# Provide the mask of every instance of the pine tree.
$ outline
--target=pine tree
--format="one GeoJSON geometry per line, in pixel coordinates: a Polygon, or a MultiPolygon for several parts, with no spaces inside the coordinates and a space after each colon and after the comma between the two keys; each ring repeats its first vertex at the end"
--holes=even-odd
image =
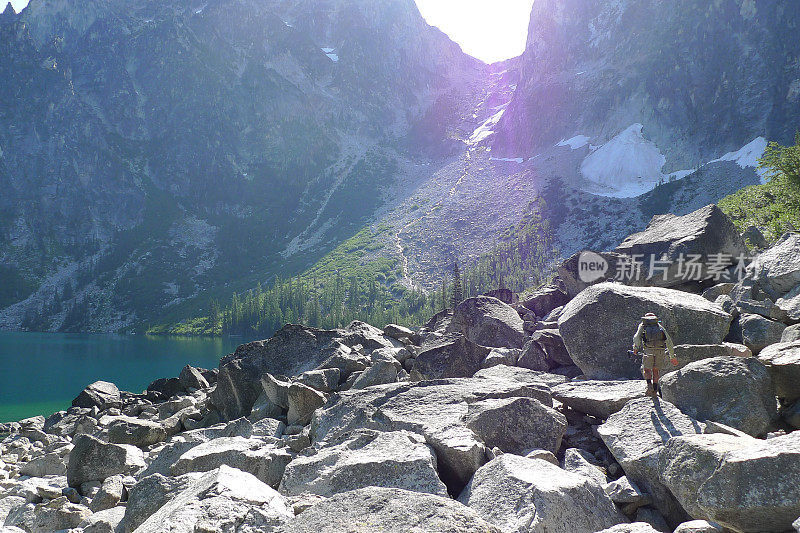
{"type": "Polygon", "coordinates": [[[453,277],[453,283],[452,294],[451,307],[454,309],[464,298],[462,279],[460,268],[458,262],[454,262],[452,275],[453,277]]]}

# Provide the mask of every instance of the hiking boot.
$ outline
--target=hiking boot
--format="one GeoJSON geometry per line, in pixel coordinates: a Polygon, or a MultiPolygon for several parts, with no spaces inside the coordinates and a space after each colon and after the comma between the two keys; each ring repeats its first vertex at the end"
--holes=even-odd
{"type": "Polygon", "coordinates": [[[656,396],[656,392],[652,385],[653,384],[648,383],[646,392],[646,396],[650,397],[654,397],[656,396]]]}

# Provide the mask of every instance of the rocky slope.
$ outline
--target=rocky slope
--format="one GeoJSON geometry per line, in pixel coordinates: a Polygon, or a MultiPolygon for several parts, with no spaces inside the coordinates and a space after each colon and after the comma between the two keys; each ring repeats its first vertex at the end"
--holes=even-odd
{"type": "Polygon", "coordinates": [[[466,146],[463,154],[430,170],[431,175],[409,196],[379,215],[373,226],[393,228],[378,256],[396,258],[408,267],[404,283],[435,289],[455,256],[467,262],[485,252],[542,197],[548,200],[550,221],[565,257],[580,249],[603,249],[613,245],[658,213],[686,214],[760,180],[755,167],[768,139],[790,143],[797,121],[800,75],[793,58],[798,54],[796,39],[789,38],[800,17],[796,4],[782,1],[762,6],[749,0],[719,2],[596,2],[589,8],[582,2],[537,2],[533,8],[526,51],[519,59],[496,70],[482,110],[491,109],[484,123],[462,139],[466,146]]]}
{"type": "Polygon", "coordinates": [[[563,263],[557,282],[524,301],[499,293],[509,304],[488,295],[469,299],[413,330],[390,324],[380,329],[358,321],[335,331],[288,325],[270,339],[242,345],[211,371],[185,366],[179,377],[156,380],[141,394],[121,392],[111,383],[95,382],[79,394],[68,411],[9,424],[0,446],[0,521],[7,531],[314,531],[585,532],[724,531],[751,532],[800,530],[799,416],[800,314],[800,235],[795,233],[741,264],[731,254],[747,249],[732,224],[713,204],[684,217],[661,216],[601,257],[617,269],[624,255],[644,250],[671,258],[690,253],[719,265],[693,284],[669,269],[656,286],[644,279],[613,282],[611,268],[590,280],[580,277],[575,258],[563,263]],[[647,397],[635,363],[624,351],[643,312],[656,311],[675,340],[680,365],[663,376],[663,399],[647,397]]]}
{"type": "Polygon", "coordinates": [[[423,20],[413,2],[197,2],[105,1],[86,4],[68,1],[35,0],[19,15],[8,9],[0,24],[0,75],[3,79],[0,144],[0,257],[4,278],[14,282],[15,290],[2,293],[0,327],[19,328],[27,316],[42,318],[24,326],[48,329],[62,327],[71,307],[79,303],[77,329],[117,329],[166,310],[177,314],[200,294],[217,288],[227,299],[236,284],[246,287],[277,273],[286,274],[320,257],[325,248],[354,233],[382,202],[387,190],[405,183],[410,152],[421,160],[453,151],[450,138],[461,125],[460,104],[471,101],[483,66],[423,20]]]}

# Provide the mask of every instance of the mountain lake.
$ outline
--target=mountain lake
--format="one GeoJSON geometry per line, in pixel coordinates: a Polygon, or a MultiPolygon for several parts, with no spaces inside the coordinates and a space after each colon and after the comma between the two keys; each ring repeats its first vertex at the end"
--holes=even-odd
{"type": "Polygon", "coordinates": [[[14,421],[36,415],[46,415],[68,408],[75,397],[89,384],[98,380],[114,382],[121,390],[141,392],[155,379],[163,377],[177,377],[185,364],[205,368],[215,368],[221,357],[235,350],[236,346],[247,341],[241,337],[197,338],[164,337],[137,335],[88,334],[15,332],[0,332],[0,423],[14,421]]]}

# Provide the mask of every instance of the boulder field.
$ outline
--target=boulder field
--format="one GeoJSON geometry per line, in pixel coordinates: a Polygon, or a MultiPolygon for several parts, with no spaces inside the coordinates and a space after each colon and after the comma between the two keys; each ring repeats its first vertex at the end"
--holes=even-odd
{"type": "MultiPolygon", "coordinates": [[[[380,328],[359,321],[333,331],[288,324],[269,339],[242,345],[212,370],[186,367],[176,377],[157,379],[141,394],[123,391],[101,380],[78,392],[69,410],[0,425],[0,528],[4,532],[348,532],[375,531],[536,533],[773,532],[800,530],[800,400],[800,338],[795,301],[800,290],[800,235],[788,234],[739,270],[741,278],[678,284],[672,269],[658,282],[623,283],[610,278],[580,281],[575,256],[562,263],[554,280],[533,293],[503,300],[487,295],[470,297],[416,329],[390,324],[380,328]],[[679,365],[663,369],[663,399],[647,397],[638,362],[627,354],[641,315],[655,311],[675,341],[679,365]]],[[[655,217],[646,230],[625,240],[616,250],[598,254],[622,265],[625,253],[657,253],[669,259],[688,252],[703,257],[747,251],[729,221],[713,205],[685,217],[655,217]]]]}

